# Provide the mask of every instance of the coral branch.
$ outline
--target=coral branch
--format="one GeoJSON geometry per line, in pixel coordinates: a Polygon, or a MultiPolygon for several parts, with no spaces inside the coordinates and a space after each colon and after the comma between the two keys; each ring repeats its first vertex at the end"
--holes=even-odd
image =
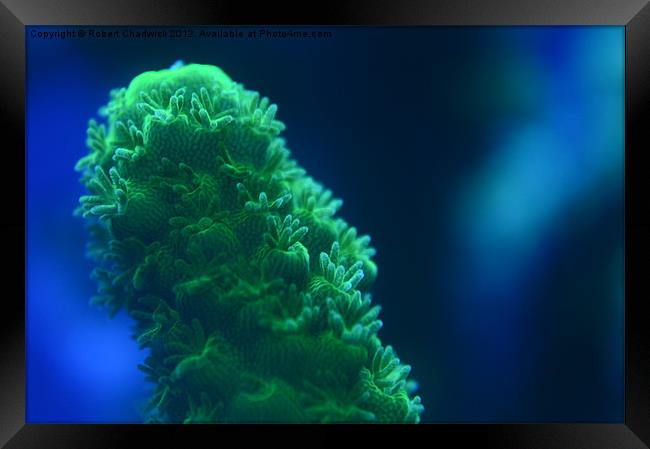
{"type": "Polygon", "coordinates": [[[278,105],[234,82],[216,66],[175,64],[171,69],[140,74],[125,88],[112,90],[109,103],[99,111],[108,119],[105,125],[91,119],[86,140],[90,152],[75,165],[89,194],[82,196],[77,213],[87,219],[90,236],[88,255],[98,264],[92,275],[98,281],[98,295],[92,299],[114,314],[123,307],[136,321],[136,341],[150,352],[141,369],[155,386],[146,418],[146,422],[419,422],[423,408],[419,397],[413,395],[415,382],[407,380],[411,367],[400,362],[391,346],[383,347],[377,335],[382,325],[379,306],[373,305],[368,291],[377,275],[369,239],[335,215],[343,202],[304,173],[279,136],[285,125],[277,119],[278,105]]]}

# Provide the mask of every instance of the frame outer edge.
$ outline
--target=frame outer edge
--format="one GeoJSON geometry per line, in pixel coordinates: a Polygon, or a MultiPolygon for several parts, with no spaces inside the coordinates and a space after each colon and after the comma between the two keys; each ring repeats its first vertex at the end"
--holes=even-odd
{"type": "Polygon", "coordinates": [[[191,8],[181,0],[159,0],[155,2],[128,0],[115,0],[108,2],[101,0],[1,0],[24,24],[55,25],[133,25],[138,24],[144,26],[185,24],[228,25],[260,25],[264,24],[303,25],[371,25],[380,26],[401,25],[515,25],[625,25],[643,7],[647,0],[574,0],[569,2],[529,0],[502,0],[495,2],[480,0],[406,0],[398,3],[393,0],[358,0],[354,2],[337,1],[320,3],[316,8],[307,3],[281,8],[275,3],[261,3],[253,8],[242,2],[218,0],[206,0],[194,3],[191,8]]]}
{"type": "Polygon", "coordinates": [[[626,261],[631,265],[626,267],[625,348],[625,424],[646,444],[650,444],[650,343],[648,339],[648,319],[650,313],[647,299],[650,295],[650,289],[647,282],[647,255],[650,250],[650,206],[644,193],[649,190],[647,150],[650,146],[647,119],[650,113],[650,2],[646,4],[626,25],[626,91],[625,98],[626,130],[626,157],[626,227],[626,261]]]}
{"type": "MultiPolygon", "coordinates": [[[[0,45],[2,49],[2,70],[0,70],[0,120],[2,120],[3,140],[8,147],[3,153],[2,166],[17,173],[24,172],[24,106],[25,44],[24,25],[4,4],[0,4],[0,45]]],[[[0,365],[0,388],[2,389],[0,407],[0,445],[4,444],[25,424],[25,307],[24,284],[16,289],[3,289],[2,324],[0,328],[0,353],[2,357],[0,365]]],[[[24,238],[25,234],[24,211],[24,196],[21,196],[13,176],[0,176],[0,189],[4,192],[10,192],[10,199],[4,204],[5,211],[0,217],[0,233],[14,237],[5,238],[4,249],[17,254],[7,254],[9,263],[3,265],[1,272],[4,286],[12,286],[24,279],[24,238]],[[18,236],[23,236],[22,243],[18,236]]]]}

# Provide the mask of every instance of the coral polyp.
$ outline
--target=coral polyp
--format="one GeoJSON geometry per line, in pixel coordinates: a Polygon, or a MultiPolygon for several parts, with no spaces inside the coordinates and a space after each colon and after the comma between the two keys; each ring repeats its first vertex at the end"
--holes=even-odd
{"type": "Polygon", "coordinates": [[[135,321],[135,337],[140,347],[150,352],[141,368],[156,386],[144,419],[148,422],[418,422],[423,408],[408,376],[410,367],[401,363],[391,346],[383,346],[378,336],[380,306],[373,305],[369,291],[377,274],[369,239],[336,215],[342,203],[294,161],[281,134],[285,125],[276,118],[277,106],[256,92],[247,90],[213,65],[175,64],[171,69],[141,73],[125,88],[112,90],[109,103],[100,110],[107,123],[89,122],[87,143],[91,151],[76,164],[89,194],[82,196],[77,213],[86,219],[89,232],[88,255],[97,262],[93,274],[99,291],[92,301],[108,308],[112,315],[124,308],[135,321]]]}

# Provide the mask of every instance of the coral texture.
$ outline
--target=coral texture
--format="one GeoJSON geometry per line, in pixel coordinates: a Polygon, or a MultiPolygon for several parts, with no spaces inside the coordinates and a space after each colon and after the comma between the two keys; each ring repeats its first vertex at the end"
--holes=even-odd
{"type": "Polygon", "coordinates": [[[100,110],[107,125],[90,120],[87,143],[91,151],[76,166],[89,193],[81,197],[77,213],[86,218],[90,235],[87,254],[98,263],[93,273],[99,289],[92,302],[107,306],[112,314],[123,308],[134,318],[137,343],[150,351],[141,368],[156,386],[145,416],[148,422],[419,422],[422,406],[413,381],[406,381],[411,367],[400,362],[391,346],[383,346],[377,334],[382,324],[368,292],[377,274],[368,236],[361,236],[342,219],[333,217],[342,203],[296,164],[280,135],[285,124],[275,119],[277,106],[232,80],[216,66],[176,64],[169,69],[139,74],[126,88],[112,90],[109,104],[100,110]]]}

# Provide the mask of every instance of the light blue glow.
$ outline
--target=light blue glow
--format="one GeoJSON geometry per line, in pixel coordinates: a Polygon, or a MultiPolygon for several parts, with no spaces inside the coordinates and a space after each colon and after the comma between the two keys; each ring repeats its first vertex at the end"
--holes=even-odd
{"type": "MultiPolygon", "coordinates": [[[[539,113],[527,122],[500,130],[490,158],[475,171],[460,197],[458,238],[462,241],[477,277],[477,284],[483,292],[486,288],[504,288],[533,268],[536,259],[548,243],[548,233],[563,217],[569,217],[571,204],[598,192],[602,185],[617,179],[622,183],[623,151],[623,85],[622,30],[608,29],[587,36],[576,33],[572,39],[563,39],[562,53],[556,49],[547,56],[545,64],[539,64],[533,50],[528,56],[546,75],[542,84],[531,84],[542,91],[530,98],[543,99],[537,106],[539,113]]],[[[542,53],[544,40],[540,39],[538,47],[542,53]]]]}

